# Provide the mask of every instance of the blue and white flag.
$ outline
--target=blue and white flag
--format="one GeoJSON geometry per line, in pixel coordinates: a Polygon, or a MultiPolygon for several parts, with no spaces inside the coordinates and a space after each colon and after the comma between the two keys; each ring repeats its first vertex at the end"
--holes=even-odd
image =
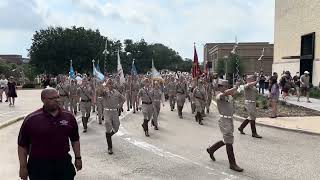
{"type": "Polygon", "coordinates": [[[152,65],[151,72],[151,76],[153,80],[158,80],[163,81],[163,77],[162,79],[161,75],[157,70],[154,65],[154,62],[152,58],[152,65]]]}
{"type": "Polygon", "coordinates": [[[99,59],[98,62],[96,65],[96,67],[97,71],[101,72],[99,64],[99,59]]]}
{"type": "Polygon", "coordinates": [[[69,75],[71,79],[75,79],[75,72],[72,65],[72,60],[70,60],[70,66],[69,75]]]}
{"type": "Polygon", "coordinates": [[[118,75],[120,79],[120,84],[124,84],[125,82],[124,74],[123,71],[121,63],[119,51],[118,52],[118,63],[117,67],[118,75]]]}
{"type": "Polygon", "coordinates": [[[93,74],[99,81],[103,81],[105,78],[103,74],[99,71],[97,69],[94,64],[94,60],[92,61],[93,63],[93,74]]]}
{"type": "Polygon", "coordinates": [[[135,65],[135,60],[133,60],[132,65],[131,71],[131,75],[135,75],[133,76],[137,75],[137,71],[135,65]]]}

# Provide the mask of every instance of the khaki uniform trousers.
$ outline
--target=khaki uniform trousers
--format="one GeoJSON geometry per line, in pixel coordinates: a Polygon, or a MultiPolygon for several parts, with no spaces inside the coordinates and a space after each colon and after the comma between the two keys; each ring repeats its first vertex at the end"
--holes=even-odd
{"type": "Polygon", "coordinates": [[[144,118],[144,119],[149,121],[151,118],[153,114],[153,105],[151,104],[142,104],[142,111],[144,118]]]}
{"type": "Polygon", "coordinates": [[[80,101],[80,110],[82,114],[82,117],[89,117],[91,110],[91,101],[87,102],[80,101]]]}
{"type": "Polygon", "coordinates": [[[233,120],[232,118],[228,118],[220,117],[219,121],[218,122],[220,130],[223,136],[223,139],[226,144],[233,144],[234,142],[234,134],[233,136],[234,128],[233,120]]]}
{"type": "Polygon", "coordinates": [[[161,104],[160,100],[155,100],[153,103],[153,121],[156,127],[157,125],[158,127],[158,117],[160,112],[161,104]]]}
{"type": "Polygon", "coordinates": [[[256,102],[245,102],[245,107],[247,111],[248,115],[247,119],[250,120],[251,120],[255,121],[256,119],[256,102]]]}
{"type": "Polygon", "coordinates": [[[120,123],[117,109],[112,109],[104,108],[103,114],[104,116],[105,125],[106,131],[107,133],[111,133],[112,132],[117,133],[119,129],[120,125],[120,123]]]}
{"type": "Polygon", "coordinates": [[[98,119],[99,123],[102,122],[102,118],[104,115],[103,99],[102,97],[98,97],[97,100],[97,111],[98,119]]]}

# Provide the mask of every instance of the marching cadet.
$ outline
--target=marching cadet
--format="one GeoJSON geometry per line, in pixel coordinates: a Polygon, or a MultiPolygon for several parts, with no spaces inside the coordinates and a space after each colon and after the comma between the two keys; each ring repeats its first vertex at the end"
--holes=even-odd
{"type": "Polygon", "coordinates": [[[114,88],[113,81],[110,79],[108,79],[106,85],[107,85],[107,89],[103,92],[103,102],[104,112],[103,110],[105,124],[106,132],[106,138],[108,146],[108,152],[109,154],[113,154],[112,147],[112,136],[116,133],[118,132],[120,124],[119,118],[117,110],[122,107],[124,103],[126,100],[124,96],[118,91],[114,88]]]}
{"type": "Polygon", "coordinates": [[[178,114],[179,118],[183,119],[182,112],[184,105],[187,94],[187,83],[186,85],[185,80],[183,76],[180,76],[179,79],[179,81],[177,85],[176,86],[176,90],[177,104],[178,114]]]}
{"type": "Polygon", "coordinates": [[[74,115],[77,115],[77,107],[78,99],[79,99],[77,95],[77,90],[78,88],[77,81],[73,79],[71,80],[70,91],[70,110],[73,114],[74,112],[74,115]]]}
{"type": "Polygon", "coordinates": [[[167,86],[169,98],[170,108],[171,106],[171,110],[172,112],[175,107],[175,104],[176,90],[175,78],[172,75],[171,80],[168,84],[167,86]]]}
{"type": "Polygon", "coordinates": [[[151,123],[154,127],[155,130],[158,130],[158,118],[161,106],[161,103],[164,107],[164,95],[160,88],[158,81],[155,81],[154,83],[154,87],[151,92],[151,97],[153,101],[153,118],[151,122],[151,123]]]}
{"type": "Polygon", "coordinates": [[[238,88],[240,84],[241,83],[237,82],[235,87],[228,89],[229,84],[227,80],[222,80],[222,78],[219,82],[218,93],[216,97],[217,103],[217,107],[220,114],[219,124],[220,130],[223,136],[223,141],[219,141],[211,146],[212,147],[207,148],[207,152],[209,153],[210,157],[213,161],[215,161],[214,152],[223,146],[226,145],[226,149],[228,157],[230,168],[231,169],[235,171],[241,172],[244,170],[237,165],[235,160],[233,148],[234,138],[233,134],[234,130],[233,118],[234,108],[232,100],[232,96],[234,95],[238,88]]]}
{"type": "Polygon", "coordinates": [[[102,83],[100,82],[97,83],[96,94],[96,96],[97,100],[96,98],[97,112],[98,120],[99,124],[102,124],[102,120],[104,119],[103,112],[104,107],[103,104],[103,98],[104,88],[102,83]]]}
{"type": "Polygon", "coordinates": [[[83,131],[85,134],[87,131],[87,124],[89,120],[90,116],[91,108],[91,104],[92,100],[93,92],[88,83],[87,77],[82,80],[82,85],[78,88],[77,93],[77,94],[80,98],[80,109],[82,116],[82,121],[84,130],[83,131]]]}
{"type": "Polygon", "coordinates": [[[247,109],[248,116],[244,122],[243,120],[243,122],[238,129],[239,130],[241,134],[245,134],[243,131],[244,129],[247,125],[250,122],[252,134],[252,137],[257,138],[261,138],[263,137],[257,134],[255,122],[256,118],[256,99],[258,91],[256,87],[256,85],[259,81],[259,78],[255,79],[255,76],[253,75],[248,75],[246,79],[247,83],[244,87],[245,105],[246,111],[247,109]]]}
{"type": "Polygon", "coordinates": [[[141,86],[136,76],[133,76],[133,80],[131,86],[131,90],[132,102],[131,100],[133,107],[133,113],[137,113],[135,112],[138,111],[139,102],[138,101],[138,93],[140,89],[140,85],[141,86]]]}
{"type": "Polygon", "coordinates": [[[207,97],[206,101],[207,99],[206,104],[206,109],[208,115],[209,113],[209,111],[212,100],[213,92],[214,89],[212,81],[211,82],[209,78],[207,81],[206,88],[207,97]]]}
{"type": "Polygon", "coordinates": [[[95,98],[96,88],[95,90],[96,86],[96,79],[95,77],[91,77],[89,80],[89,84],[91,89],[94,94],[93,95],[94,98],[91,103],[92,112],[95,112],[96,108],[96,100],[95,102],[96,98],[95,100],[96,96],[95,98]]]}
{"type": "Polygon", "coordinates": [[[195,104],[195,98],[193,96],[193,92],[196,87],[197,81],[195,80],[197,79],[193,80],[192,81],[191,85],[192,84],[189,91],[190,101],[192,114],[196,113],[195,112],[196,107],[195,104]]]}
{"type": "MultiPolygon", "coordinates": [[[[125,85],[123,84],[121,84],[120,80],[120,76],[117,76],[116,79],[116,84],[114,84],[114,88],[121,94],[124,94],[125,90],[125,85]]],[[[118,110],[118,115],[121,116],[121,112],[123,112],[123,107],[121,106],[118,110]]]]}
{"type": "Polygon", "coordinates": [[[69,84],[66,82],[66,78],[65,77],[61,77],[61,79],[60,83],[56,86],[56,90],[58,91],[60,97],[59,100],[59,104],[60,108],[65,108],[63,109],[69,110],[69,102],[70,88],[69,84]]]}
{"type": "Polygon", "coordinates": [[[203,125],[202,121],[203,119],[202,115],[203,107],[206,101],[206,96],[205,91],[203,87],[203,82],[200,78],[198,81],[198,85],[194,88],[193,92],[193,96],[195,103],[195,113],[196,111],[195,120],[201,125],[203,125]]]}
{"type": "Polygon", "coordinates": [[[127,103],[127,111],[130,111],[130,108],[132,108],[132,104],[131,99],[132,101],[131,92],[131,84],[132,80],[130,76],[128,76],[124,85],[125,89],[125,95],[127,103]]]}
{"type": "Polygon", "coordinates": [[[151,93],[150,84],[150,80],[146,78],[143,82],[144,86],[144,87],[140,89],[138,93],[139,101],[140,102],[141,100],[142,104],[142,111],[144,119],[142,126],[145,133],[145,136],[149,137],[148,126],[148,122],[149,122],[151,118],[153,113],[153,109],[151,93]]]}

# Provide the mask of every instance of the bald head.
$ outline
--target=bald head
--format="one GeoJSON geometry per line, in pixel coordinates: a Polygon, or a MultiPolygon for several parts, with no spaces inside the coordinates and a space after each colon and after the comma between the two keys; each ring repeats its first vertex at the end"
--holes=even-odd
{"type": "Polygon", "coordinates": [[[51,96],[55,94],[58,94],[58,91],[56,89],[52,88],[47,88],[43,90],[42,90],[41,94],[41,98],[42,100],[51,96]]]}

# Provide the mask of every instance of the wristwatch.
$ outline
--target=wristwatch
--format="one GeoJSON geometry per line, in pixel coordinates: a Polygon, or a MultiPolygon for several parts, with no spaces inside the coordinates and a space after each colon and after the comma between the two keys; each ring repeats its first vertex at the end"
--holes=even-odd
{"type": "Polygon", "coordinates": [[[81,156],[77,157],[74,158],[77,160],[81,160],[81,156]]]}

